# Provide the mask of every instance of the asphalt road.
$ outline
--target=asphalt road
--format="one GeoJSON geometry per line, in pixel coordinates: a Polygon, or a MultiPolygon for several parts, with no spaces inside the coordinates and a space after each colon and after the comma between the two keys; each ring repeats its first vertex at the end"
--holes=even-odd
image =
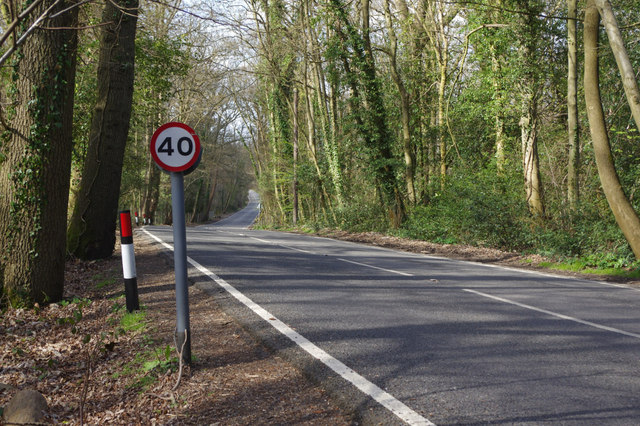
{"type": "MultiPolygon", "coordinates": [[[[310,236],[245,229],[259,211],[255,198],[239,215],[215,224],[187,229],[188,257],[227,291],[236,291],[267,313],[255,321],[279,323],[292,340],[307,340],[320,354],[352,371],[377,400],[393,400],[389,407],[401,407],[382,423],[404,420],[416,424],[593,424],[640,425],[640,291],[632,288],[407,253],[310,236]]],[[[171,245],[171,228],[148,226],[145,230],[171,245]]],[[[342,392],[359,392],[345,380],[342,392]]]]}

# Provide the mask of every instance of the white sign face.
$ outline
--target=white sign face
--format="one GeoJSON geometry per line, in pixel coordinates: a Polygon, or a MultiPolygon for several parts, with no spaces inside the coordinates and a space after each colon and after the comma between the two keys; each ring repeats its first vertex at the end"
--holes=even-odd
{"type": "Polygon", "coordinates": [[[199,138],[191,128],[185,124],[177,122],[171,122],[165,124],[156,130],[151,139],[150,148],[151,154],[154,160],[162,169],[172,172],[182,172],[187,170],[193,166],[199,159],[201,148],[199,138]]]}

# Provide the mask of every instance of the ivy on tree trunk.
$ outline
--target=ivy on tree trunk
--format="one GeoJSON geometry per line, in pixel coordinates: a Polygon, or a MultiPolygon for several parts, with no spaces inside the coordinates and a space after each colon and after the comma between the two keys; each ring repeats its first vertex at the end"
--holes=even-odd
{"type": "MultiPolygon", "coordinates": [[[[57,301],[62,298],[64,285],[65,249],[65,234],[71,163],[71,138],[77,33],[75,29],[77,9],[73,8],[51,19],[44,19],[45,27],[66,29],[41,29],[32,33],[18,49],[13,58],[11,83],[5,89],[4,97],[10,101],[12,106],[2,112],[2,133],[0,145],[0,259],[0,295],[15,306],[28,306],[37,303],[57,301]]],[[[54,4],[54,0],[46,0],[35,9],[33,16],[39,16],[54,4]]],[[[61,2],[49,13],[54,14],[70,6],[67,2],[61,2]]]]}

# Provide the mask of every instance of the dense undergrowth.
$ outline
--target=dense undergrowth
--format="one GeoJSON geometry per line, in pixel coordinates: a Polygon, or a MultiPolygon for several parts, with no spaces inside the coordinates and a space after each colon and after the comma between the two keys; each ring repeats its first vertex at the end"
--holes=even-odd
{"type": "Polygon", "coordinates": [[[302,226],[313,229],[326,227],[355,232],[382,232],[401,237],[446,244],[462,244],[481,247],[487,247],[527,254],[539,254],[553,260],[545,265],[550,267],[586,271],[590,270],[628,276],[640,275],[640,263],[633,254],[602,196],[585,197],[572,210],[561,201],[554,201],[552,193],[548,195],[547,209],[544,217],[535,217],[530,214],[522,195],[521,177],[517,174],[500,176],[494,172],[484,171],[470,176],[468,172],[451,175],[443,189],[439,187],[416,206],[408,207],[406,219],[398,230],[386,227],[385,212],[377,205],[358,200],[352,200],[348,207],[337,211],[338,221],[304,221],[302,226]]]}
{"type": "Polygon", "coordinates": [[[549,205],[545,217],[532,217],[520,193],[522,185],[518,179],[481,174],[473,177],[452,177],[444,191],[435,194],[427,204],[413,208],[402,228],[396,231],[402,236],[444,243],[477,245],[527,253],[538,253],[564,262],[580,264],[584,267],[609,268],[636,268],[640,266],[606,205],[596,200],[584,200],[572,210],[565,205],[549,205]]]}

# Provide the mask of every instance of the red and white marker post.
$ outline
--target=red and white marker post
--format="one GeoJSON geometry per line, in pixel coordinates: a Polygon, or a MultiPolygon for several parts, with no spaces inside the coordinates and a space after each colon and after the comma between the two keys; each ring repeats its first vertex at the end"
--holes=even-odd
{"type": "Polygon", "coordinates": [[[139,309],[139,303],[136,270],[131,221],[131,216],[129,210],[119,212],[120,222],[121,244],[121,249],[126,301],[126,307],[128,312],[132,312],[139,309]]]}

